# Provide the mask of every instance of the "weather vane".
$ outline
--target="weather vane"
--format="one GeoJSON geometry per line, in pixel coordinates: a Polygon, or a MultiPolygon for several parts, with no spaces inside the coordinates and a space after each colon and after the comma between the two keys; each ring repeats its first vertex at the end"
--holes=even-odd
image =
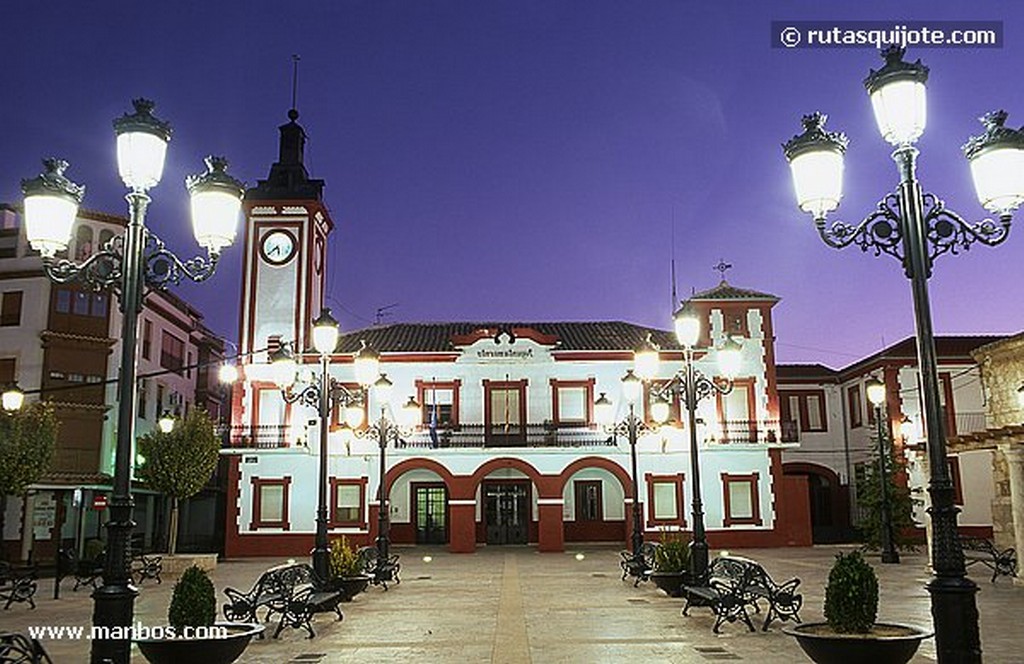
{"type": "Polygon", "coordinates": [[[297,94],[297,73],[298,63],[301,58],[298,54],[292,54],[293,67],[292,86],[292,101],[291,108],[296,110],[297,94]]]}
{"type": "Polygon", "coordinates": [[[725,277],[726,271],[732,268],[732,264],[726,263],[721,257],[719,263],[713,267],[713,269],[720,272],[722,280],[725,281],[725,277]]]}

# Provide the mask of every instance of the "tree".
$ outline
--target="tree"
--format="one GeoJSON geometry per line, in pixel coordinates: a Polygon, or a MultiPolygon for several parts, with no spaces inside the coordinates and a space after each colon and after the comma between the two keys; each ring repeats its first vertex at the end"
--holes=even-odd
{"type": "Polygon", "coordinates": [[[28,486],[39,480],[50,467],[58,430],[58,422],[50,404],[37,402],[25,408],[12,412],[0,409],[0,534],[4,528],[7,495],[22,496],[26,493],[28,486]]]}
{"type": "MultiPolygon", "coordinates": [[[[913,519],[913,508],[920,500],[912,495],[911,489],[906,482],[901,483],[896,480],[900,477],[908,478],[907,460],[903,456],[897,453],[890,440],[886,440],[886,473],[888,480],[888,494],[893,530],[894,545],[901,550],[912,550],[916,547],[910,536],[914,531],[916,525],[913,519]]],[[[861,508],[863,517],[859,525],[864,543],[871,550],[881,549],[882,519],[882,485],[878,460],[879,455],[877,435],[877,429],[871,439],[873,452],[870,462],[865,464],[865,472],[857,480],[857,502],[861,508]]]]}
{"type": "Polygon", "coordinates": [[[169,433],[154,431],[138,438],[138,452],[142,459],[138,475],[151,487],[171,498],[171,513],[169,527],[168,552],[173,555],[176,551],[178,524],[178,506],[180,500],[189,498],[200,491],[213,474],[217,466],[220,444],[213,422],[204,410],[194,408],[184,419],[177,421],[173,430],[169,433]]]}

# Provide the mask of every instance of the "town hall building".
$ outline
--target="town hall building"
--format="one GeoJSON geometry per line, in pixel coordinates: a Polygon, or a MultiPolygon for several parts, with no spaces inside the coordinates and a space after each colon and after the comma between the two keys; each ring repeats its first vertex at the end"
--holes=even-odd
{"type": "MultiPolygon", "coordinates": [[[[230,441],[225,552],[226,556],[307,555],[313,544],[318,492],[320,426],[328,427],[329,534],[367,545],[377,537],[381,450],[370,425],[384,417],[400,431],[385,447],[389,535],[392,542],[443,544],[454,552],[471,552],[481,545],[534,544],[542,551],[562,551],[573,542],[626,542],[630,537],[633,487],[629,438],[604,428],[596,421],[594,403],[603,395],[613,402],[618,422],[627,416],[621,378],[634,366],[634,350],[648,340],[660,348],[660,372],[646,384],[636,412],[642,421],[636,445],[638,490],[645,538],[690,528],[693,492],[689,440],[678,400],[670,404],[669,422],[658,426],[650,416],[651,394],[683,368],[683,350],[670,332],[619,321],[557,322],[494,321],[391,324],[343,334],[328,366],[331,378],[351,394],[360,393],[353,358],[364,344],[380,355],[380,370],[393,385],[391,400],[382,401],[373,390],[359,402],[359,418],[340,406],[322,423],[316,407],[286,400],[273,378],[268,354],[283,345],[292,348],[309,381],[320,375],[319,355],[313,350],[312,321],[323,309],[327,237],[335,227],[323,198],[323,181],[310,178],[302,160],[306,136],[293,109],[280,129],[280,154],[268,177],[246,192],[240,326],[241,383],[234,389],[230,441]],[[414,418],[402,422],[398,412],[413,399],[414,418]]],[[[790,444],[779,422],[772,319],[775,296],[722,283],[686,300],[702,319],[703,337],[696,346],[696,366],[709,378],[718,378],[713,350],[730,338],[741,343],[741,366],[728,393],[714,395],[699,403],[697,430],[705,520],[711,547],[810,545],[807,477],[783,474],[782,452],[790,444]]]]}

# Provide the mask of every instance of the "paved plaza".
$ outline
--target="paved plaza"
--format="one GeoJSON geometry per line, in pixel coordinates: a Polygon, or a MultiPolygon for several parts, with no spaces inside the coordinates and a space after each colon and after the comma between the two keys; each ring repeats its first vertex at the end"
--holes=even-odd
{"type": "MultiPolygon", "coordinates": [[[[496,663],[749,661],[760,664],[807,661],[792,638],[775,622],[768,632],[749,633],[741,624],[725,624],[719,637],[713,634],[710,610],[694,609],[689,617],[680,616],[681,600],[667,597],[650,583],[636,588],[619,578],[617,547],[582,546],[559,554],[540,554],[530,547],[490,547],[471,555],[456,555],[439,548],[396,548],[402,558],[402,583],[386,592],[373,587],[344,607],[345,619],[339,623],[326,613],[315,617],[316,639],[307,639],[303,630],[284,630],[280,639],[254,640],[240,661],[255,664],[354,662],[492,662],[496,663]]],[[[993,585],[982,567],[971,570],[981,589],[978,595],[985,662],[1024,662],[1018,619],[1024,609],[1024,587],[1014,586],[1005,577],[993,585]]],[[[930,625],[925,556],[905,555],[901,566],[882,566],[875,557],[870,559],[879,573],[881,588],[880,620],[930,625]]],[[[778,580],[799,576],[805,599],[802,617],[806,622],[821,618],[824,581],[837,547],[733,551],[757,559],[778,580]]],[[[52,599],[52,580],[41,581],[34,612],[21,605],[0,613],[1,628],[23,630],[30,625],[89,625],[92,606],[87,591],[71,592],[68,580],[60,601],[52,599]]],[[[222,562],[213,574],[219,601],[226,585],[247,590],[263,569],[283,561],[274,559],[222,562]]],[[[147,625],[163,624],[173,582],[144,585],[137,604],[136,619],[147,625]]],[[[48,641],[44,643],[56,663],[87,661],[87,642],[48,641]]],[[[935,661],[933,639],[927,640],[913,662],[935,661]]]]}

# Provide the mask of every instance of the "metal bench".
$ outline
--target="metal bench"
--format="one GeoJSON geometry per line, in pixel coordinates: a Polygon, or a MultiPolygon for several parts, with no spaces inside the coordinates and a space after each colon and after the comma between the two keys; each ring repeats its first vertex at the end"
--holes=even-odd
{"type": "Polygon", "coordinates": [[[980,562],[993,571],[991,581],[995,582],[1000,575],[1011,576],[1016,576],[1017,570],[1016,551],[1013,547],[1000,551],[991,540],[984,538],[977,538],[961,537],[960,541],[967,567],[980,562]]]}
{"type": "Polygon", "coordinates": [[[39,641],[16,632],[0,632],[0,664],[53,664],[51,659],[39,641]]]}
{"type": "Polygon", "coordinates": [[[634,577],[633,587],[637,587],[639,583],[648,581],[654,566],[656,552],[660,545],[654,542],[645,542],[641,545],[639,558],[633,556],[633,552],[629,550],[620,550],[620,566],[622,570],[622,581],[628,577],[634,577]]]}
{"type": "Polygon", "coordinates": [[[294,628],[303,627],[308,633],[308,638],[313,638],[315,633],[312,627],[312,617],[317,613],[334,611],[339,621],[344,617],[339,607],[344,595],[339,591],[326,590],[324,582],[308,564],[297,564],[282,571],[288,593],[280,606],[281,617],[274,635],[276,639],[285,626],[294,628]]]}
{"type": "Polygon", "coordinates": [[[83,559],[78,556],[77,551],[72,548],[60,551],[59,575],[60,579],[71,574],[75,579],[75,584],[72,590],[77,591],[82,585],[87,585],[95,589],[104,572],[105,551],[101,551],[92,559],[83,559]]]}
{"type": "Polygon", "coordinates": [[[759,600],[765,600],[770,605],[761,631],[766,631],[774,619],[800,621],[798,613],[802,605],[802,595],[796,592],[800,581],[797,577],[780,584],[776,583],[759,563],[750,559],[734,556],[720,556],[712,560],[704,578],[692,585],[684,585],[683,589],[686,600],[682,615],[687,616],[690,606],[708,606],[717,618],[712,630],[717,634],[722,623],[742,620],[751,631],[755,631],[747,610],[752,607],[755,612],[760,612],[759,600]]]}
{"type": "Polygon", "coordinates": [[[269,621],[275,613],[281,616],[273,637],[277,638],[285,626],[305,628],[311,638],[315,635],[311,625],[312,616],[318,612],[335,611],[340,621],[343,617],[338,605],[344,596],[341,592],[325,590],[323,582],[307,564],[291,563],[277,566],[263,572],[248,593],[232,588],[223,589],[230,602],[223,604],[223,612],[226,619],[233,621],[256,623],[258,619],[257,612],[260,608],[265,608],[264,621],[269,621]]]}
{"type": "Polygon", "coordinates": [[[364,573],[372,577],[371,582],[376,585],[380,583],[386,592],[388,582],[392,581],[396,584],[402,583],[399,575],[401,567],[398,555],[390,555],[383,565],[378,565],[378,549],[373,546],[366,546],[359,549],[358,554],[361,567],[364,573]]]}
{"type": "Polygon", "coordinates": [[[132,575],[137,583],[140,584],[146,579],[155,579],[158,584],[162,583],[161,577],[162,569],[162,557],[157,555],[148,555],[140,553],[133,556],[131,562],[132,575]]]}
{"type": "Polygon", "coordinates": [[[4,610],[8,609],[13,603],[29,603],[31,608],[35,610],[34,597],[37,589],[36,576],[36,570],[35,566],[19,567],[13,567],[9,563],[0,561],[0,601],[4,602],[4,610]]]}

